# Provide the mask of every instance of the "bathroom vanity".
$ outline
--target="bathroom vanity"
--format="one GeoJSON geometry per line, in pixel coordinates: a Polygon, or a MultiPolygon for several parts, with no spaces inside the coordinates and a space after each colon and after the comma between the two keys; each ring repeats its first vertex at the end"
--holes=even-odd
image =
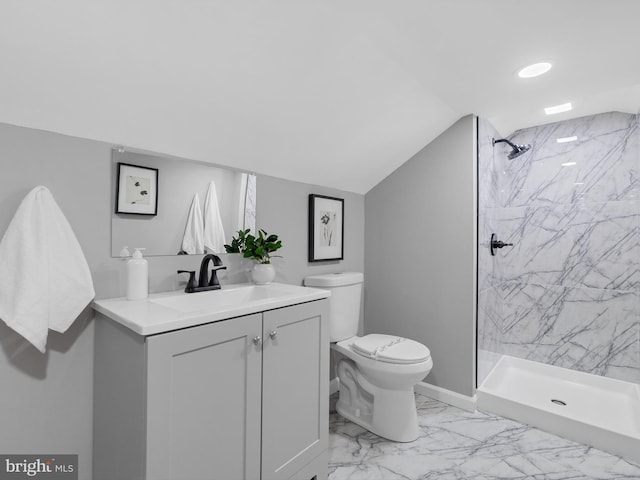
{"type": "Polygon", "coordinates": [[[153,295],[146,300],[128,301],[122,298],[96,301],[94,415],[94,480],[176,480],[233,479],[264,480],[287,479],[306,480],[327,478],[328,418],[328,291],[280,284],[266,286],[246,285],[226,286],[220,291],[186,294],[181,292],[153,295]]]}

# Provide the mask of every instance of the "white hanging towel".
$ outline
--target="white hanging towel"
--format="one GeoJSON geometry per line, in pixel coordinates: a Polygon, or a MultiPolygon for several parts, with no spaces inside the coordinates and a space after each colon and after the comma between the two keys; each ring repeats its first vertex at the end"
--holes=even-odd
{"type": "Polygon", "coordinates": [[[65,332],[95,295],[91,274],[84,255],[70,225],[48,189],[43,186],[38,186],[28,193],[18,208],[0,244],[0,319],[44,353],[49,329],[59,332],[65,332]]]}
{"type": "Polygon", "coordinates": [[[215,184],[212,180],[209,185],[205,200],[204,221],[204,246],[207,252],[212,253],[224,253],[225,237],[222,221],[219,209],[215,184]]]}
{"type": "Polygon", "coordinates": [[[203,233],[203,221],[199,198],[198,194],[196,193],[193,198],[191,205],[183,238],[181,250],[188,254],[200,254],[204,253],[203,233]]]}
{"type": "Polygon", "coordinates": [[[240,184],[239,190],[240,190],[239,196],[237,224],[241,230],[249,229],[254,232],[256,231],[255,225],[256,207],[256,176],[252,174],[242,173],[238,177],[240,184]]]}

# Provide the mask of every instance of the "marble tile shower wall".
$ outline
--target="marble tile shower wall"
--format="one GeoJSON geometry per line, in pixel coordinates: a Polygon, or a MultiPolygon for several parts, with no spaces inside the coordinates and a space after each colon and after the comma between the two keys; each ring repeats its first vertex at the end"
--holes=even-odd
{"type": "Polygon", "coordinates": [[[479,258],[479,349],[485,350],[633,382],[640,383],[640,138],[639,115],[611,112],[517,131],[508,138],[516,144],[532,143],[532,149],[517,159],[507,160],[508,146],[491,144],[491,138],[501,136],[486,120],[479,120],[479,198],[481,247],[479,258]],[[491,257],[487,248],[492,231],[502,240],[514,244],[491,257]],[[560,143],[556,139],[576,136],[576,141],[560,143]]]}

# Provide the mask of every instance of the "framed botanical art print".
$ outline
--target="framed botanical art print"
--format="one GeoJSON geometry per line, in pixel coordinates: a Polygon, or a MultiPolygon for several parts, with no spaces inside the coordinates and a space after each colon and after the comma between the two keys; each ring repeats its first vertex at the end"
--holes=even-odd
{"type": "Polygon", "coordinates": [[[158,191],[158,169],[139,166],[122,163],[118,163],[116,202],[116,213],[120,213],[146,215],[157,215],[158,191]]]}
{"type": "Polygon", "coordinates": [[[344,199],[320,195],[309,194],[309,262],[325,261],[330,260],[342,260],[344,257],[344,250],[343,246],[344,238],[344,199]]]}

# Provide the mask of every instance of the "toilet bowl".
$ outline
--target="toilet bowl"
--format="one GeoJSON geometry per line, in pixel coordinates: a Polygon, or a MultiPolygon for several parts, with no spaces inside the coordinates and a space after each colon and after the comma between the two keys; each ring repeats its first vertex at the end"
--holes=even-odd
{"type": "Polygon", "coordinates": [[[351,421],[382,437],[399,442],[410,442],[418,438],[419,432],[414,392],[414,386],[428,374],[433,365],[428,348],[417,342],[399,337],[383,335],[368,335],[364,337],[356,337],[332,344],[331,349],[344,357],[337,362],[337,370],[340,383],[340,394],[336,407],[339,414],[351,421]],[[374,337],[383,344],[400,340],[413,348],[417,353],[411,362],[406,358],[395,358],[389,354],[383,360],[378,356],[365,354],[357,348],[358,343],[369,340],[369,337],[374,337]]]}
{"type": "Polygon", "coordinates": [[[336,409],[341,416],[384,438],[400,442],[410,442],[415,440],[419,434],[414,392],[414,386],[429,373],[433,365],[429,349],[420,343],[406,338],[391,335],[371,334],[360,337],[356,335],[359,317],[361,292],[363,276],[360,272],[311,276],[305,279],[305,285],[331,290],[329,320],[331,344],[331,349],[336,359],[336,371],[340,384],[340,391],[336,409]]]}

